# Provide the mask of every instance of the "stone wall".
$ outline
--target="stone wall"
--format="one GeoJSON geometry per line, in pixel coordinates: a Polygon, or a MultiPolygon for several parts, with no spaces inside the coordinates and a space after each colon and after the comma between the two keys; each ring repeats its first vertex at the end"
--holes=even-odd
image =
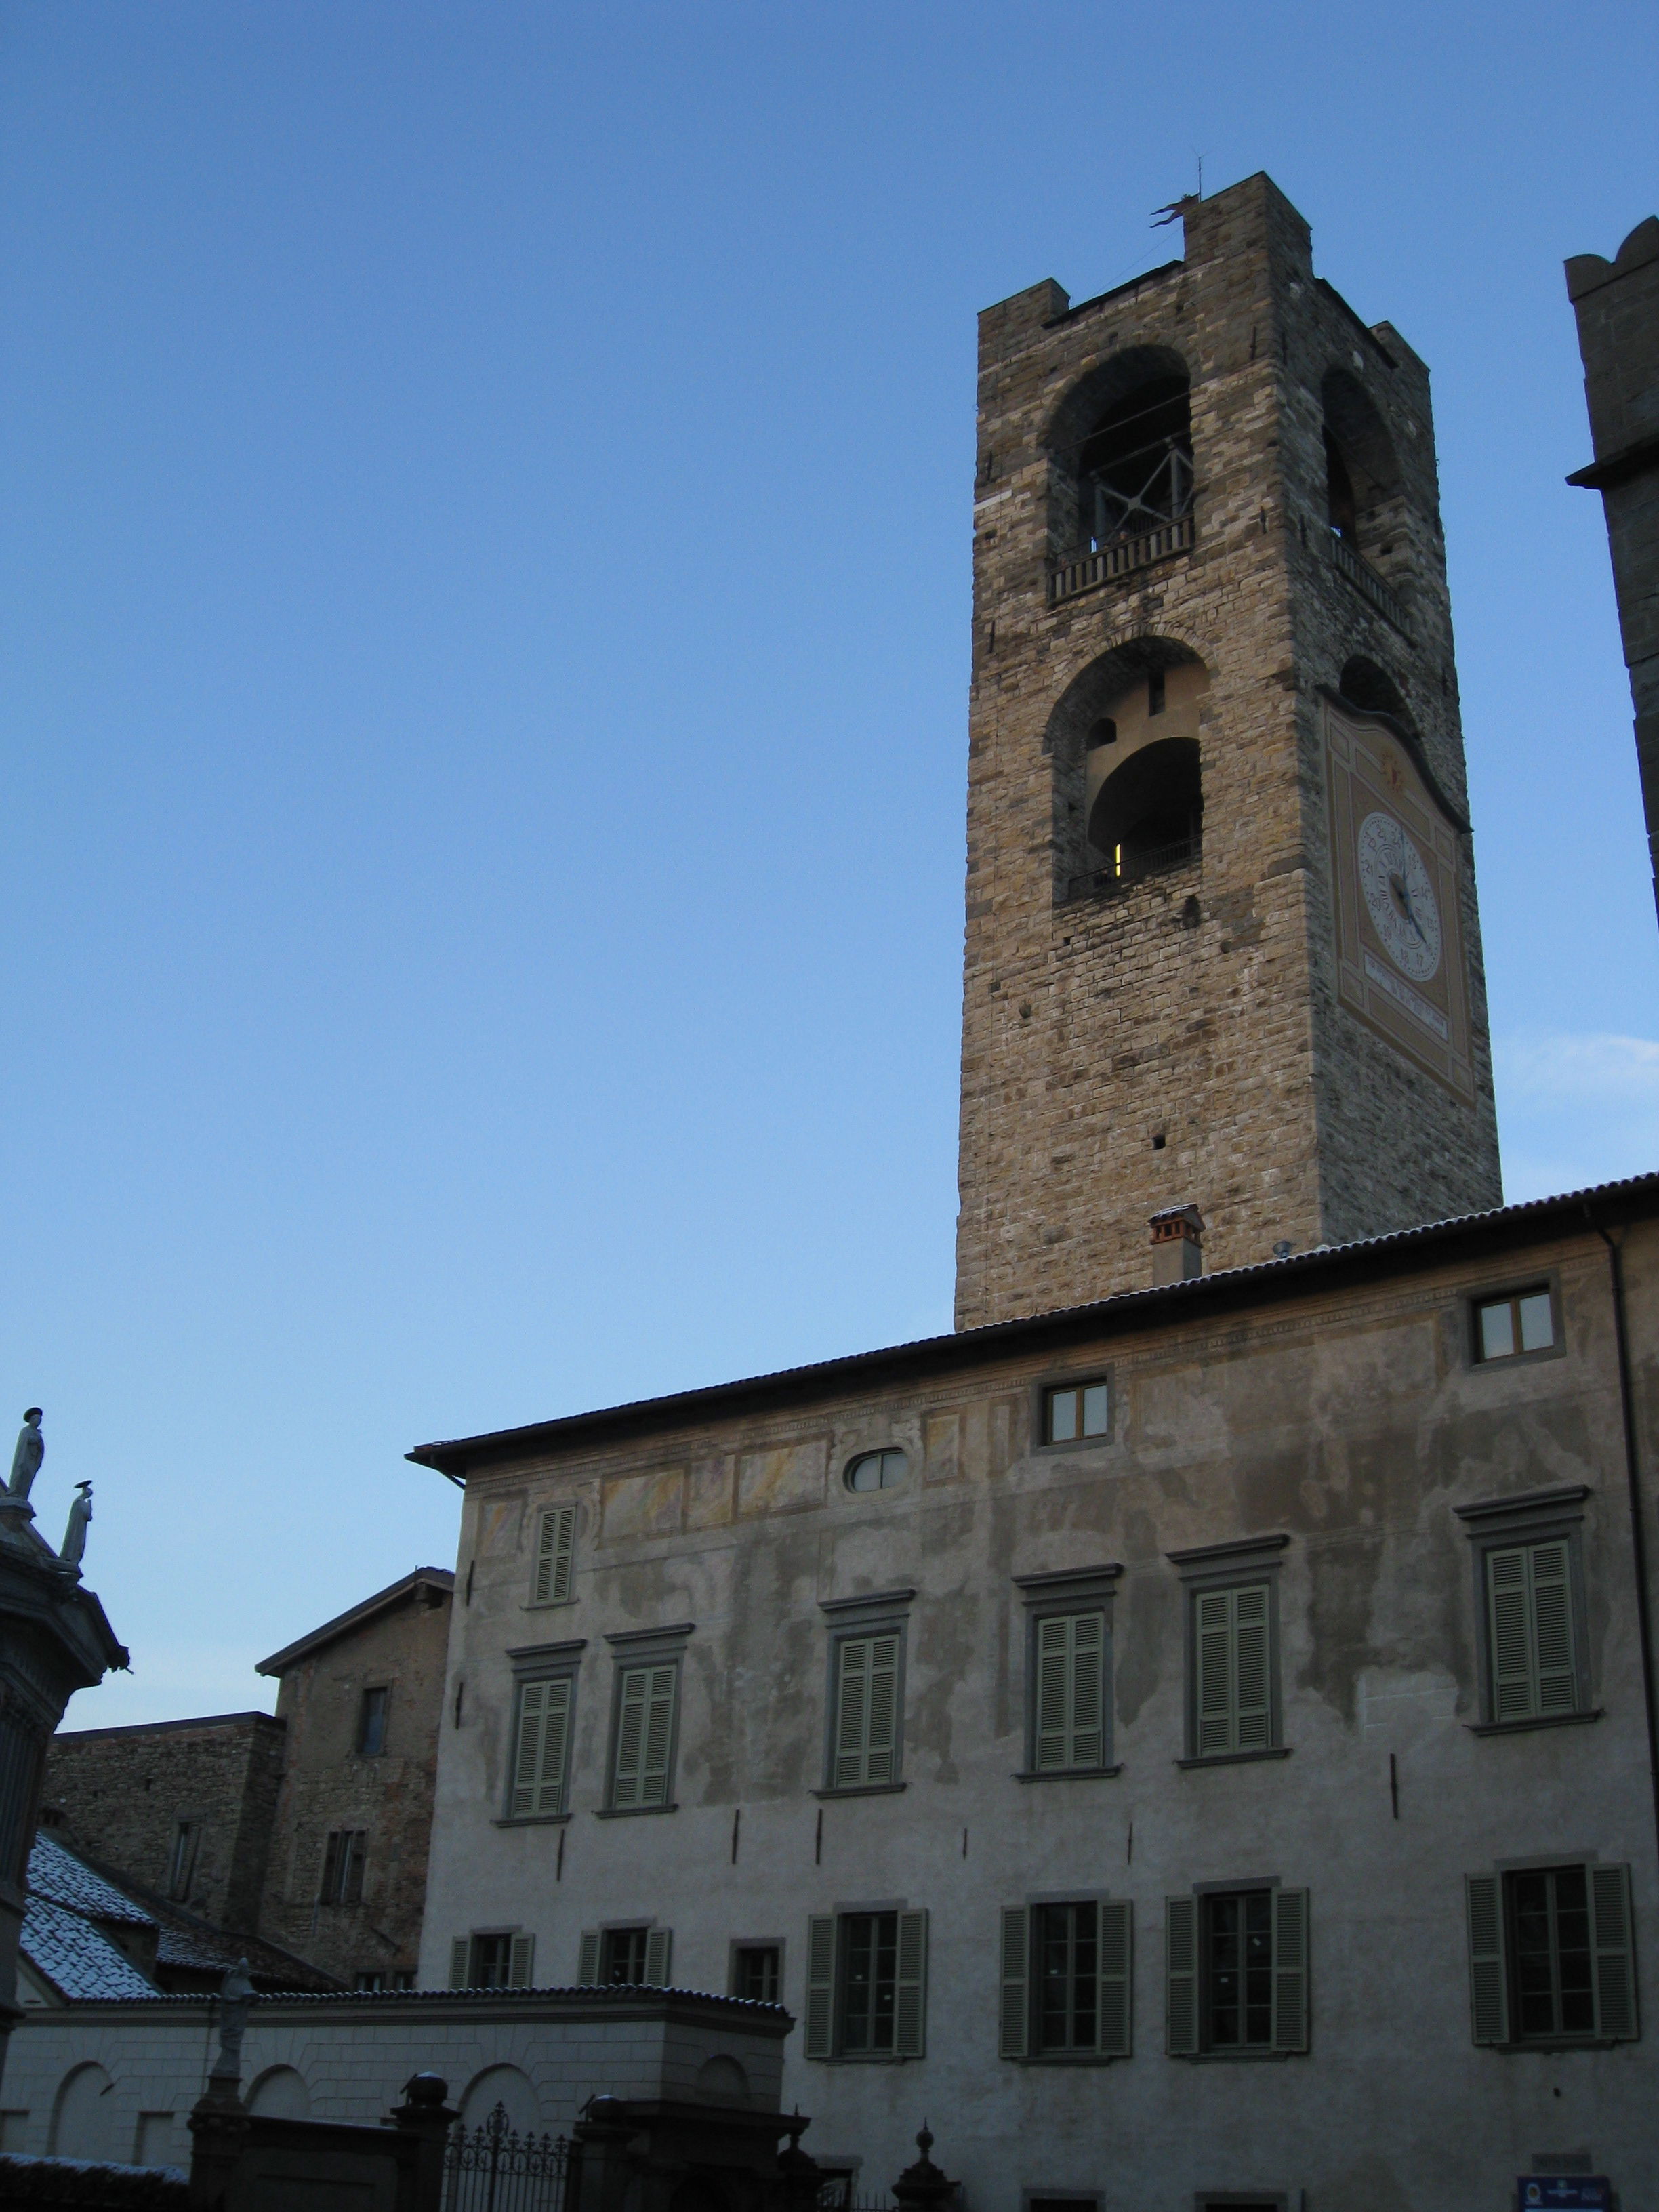
{"type": "MultiPolygon", "coordinates": [[[[744,2070],[751,2110],[777,2110],[782,2039],[791,2024],[781,2010],[688,1993],[529,1991],[491,1995],[257,2000],[242,2053],[244,2095],[254,2108],[287,2118],[374,2123],[398,2100],[404,2085],[416,2071],[434,2071],[449,2083],[451,2103],[477,2125],[499,2098],[519,2129],[568,2130],[590,2094],[699,2099],[699,2077],[710,2059],[734,2060],[744,2070]]],[[[216,2040],[212,2002],[177,1998],[74,2006],[28,2016],[14,2034],[1,2094],[4,2152],[189,2165],[189,2109],[202,2093],[216,2040]],[[76,2082],[97,2080],[97,2095],[76,2093],[76,2082]]]]}
{"type": "Polygon", "coordinates": [[[1595,462],[1569,480],[1602,492],[1624,647],[1636,715],[1636,736],[1650,855],[1659,898],[1659,218],[1650,216],[1629,234],[1613,264],[1598,255],[1574,256],[1565,267],[1577,325],[1595,462]]]}
{"type": "Polygon", "coordinates": [[[446,1577],[414,1579],[402,1599],[283,1665],[276,1711],[286,1732],[287,1753],[261,1916],[261,1933],[352,1985],[361,1974],[413,1975],[418,1958],[450,1604],[446,1577]],[[362,1901],[349,1905],[319,1903],[328,1836],[336,1832],[362,1832],[367,1840],[362,1901]],[[389,1691],[385,1748],[377,1755],[363,1756],[357,1739],[365,1692],[374,1686],[389,1691]]]}
{"type": "Polygon", "coordinates": [[[1466,848],[1462,893],[1476,1090],[1469,1104],[1420,1072],[1337,1004],[1318,700],[1360,658],[1392,684],[1448,796],[1461,803],[1464,778],[1426,371],[1388,325],[1370,331],[1313,271],[1306,224],[1264,176],[1186,207],[1186,258],[1075,308],[1051,282],[1015,296],[981,317],[958,1245],[957,1326],[1057,1308],[1149,1282],[1147,1218],[1170,1205],[1196,1203],[1207,1222],[1206,1266],[1265,1261],[1281,1238],[1298,1250],[1497,1204],[1500,1194],[1473,866],[1466,848]],[[1105,898],[1066,895],[1085,854],[1076,805],[1073,707],[1108,665],[1127,672],[1188,656],[1210,675],[1198,726],[1204,788],[1202,859],[1105,898]],[[1196,524],[1193,549],[1050,605],[1048,579],[1072,532],[1071,452],[1089,425],[1084,400],[1133,348],[1190,373],[1196,524]],[[1390,497],[1365,515],[1365,557],[1408,611],[1408,638],[1334,564],[1326,512],[1323,381],[1334,370],[1385,422],[1398,460],[1390,497]]]}
{"type": "Polygon", "coordinates": [[[63,1815],[64,1840],[163,1896],[169,1894],[168,1877],[179,1822],[195,1822],[200,1829],[188,1891],[176,1901],[220,1926],[253,1932],[256,1928],[281,1775],[286,1729],[282,1722],[261,1712],[249,1712],[187,1721],[62,1732],[52,1740],[47,1761],[44,1802],[63,1815]]]}

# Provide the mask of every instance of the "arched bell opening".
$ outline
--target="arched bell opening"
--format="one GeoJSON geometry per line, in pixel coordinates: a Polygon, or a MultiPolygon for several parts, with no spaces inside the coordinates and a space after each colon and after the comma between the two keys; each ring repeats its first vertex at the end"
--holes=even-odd
{"type": "Polygon", "coordinates": [[[1415,736],[1415,726],[1401,690],[1388,672],[1369,659],[1356,655],[1346,662],[1342,672],[1339,688],[1344,699],[1364,712],[1387,714],[1415,736]]]}
{"type": "Polygon", "coordinates": [[[1113,356],[1073,386],[1053,415],[1044,442],[1051,458],[1050,550],[1066,560],[1152,533],[1192,513],[1193,466],[1188,372],[1180,355],[1168,348],[1137,346],[1113,356]]]}
{"type": "Polygon", "coordinates": [[[1143,637],[1103,655],[1076,677],[1051,713],[1045,744],[1053,763],[1057,900],[1109,893],[1152,875],[1192,864],[1200,858],[1203,805],[1200,734],[1209,688],[1209,672],[1190,649],[1172,640],[1143,637]]]}
{"type": "Polygon", "coordinates": [[[1394,444],[1382,416],[1357,380],[1343,368],[1331,368],[1322,382],[1327,518],[1332,535],[1373,567],[1386,574],[1397,564],[1391,559],[1403,542],[1405,516],[1399,464],[1394,444]]]}

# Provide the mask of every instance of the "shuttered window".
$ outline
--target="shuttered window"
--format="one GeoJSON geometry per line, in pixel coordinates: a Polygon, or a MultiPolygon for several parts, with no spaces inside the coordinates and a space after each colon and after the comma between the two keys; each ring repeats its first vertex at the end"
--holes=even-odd
{"type": "Polygon", "coordinates": [[[1264,1582],[1226,1589],[1198,1590],[1193,1595],[1194,1619],[1193,1752],[1199,1758],[1269,1749],[1274,1742],[1269,1585],[1264,1582]]]}
{"type": "Polygon", "coordinates": [[[455,1938],[452,1944],[450,1986],[454,1989],[477,1989],[533,1986],[534,1935],[504,1932],[455,1938]]]}
{"type": "Polygon", "coordinates": [[[366,1831],[333,1832],[327,1836],[319,1902],[330,1905],[356,1905],[362,1901],[366,1860],[366,1831]]]}
{"type": "Polygon", "coordinates": [[[816,1916],[808,1920],[805,2056],[810,2058],[895,2059],[925,2056],[927,1986],[927,1914],[921,1909],[816,1916]]]}
{"type": "Polygon", "coordinates": [[[571,1597],[576,1512],[574,1504],[544,1510],[538,1516],[537,1552],[533,1585],[533,1602],[539,1604],[563,1603],[571,1597]]]}
{"type": "Polygon", "coordinates": [[[1106,1615],[1102,1610],[1042,1616],[1035,1623],[1035,1714],[1032,1769],[1039,1772],[1098,1768],[1106,1762],[1106,1615]]]}
{"type": "Polygon", "coordinates": [[[1132,1911],[1127,1900],[1102,1899],[1006,1909],[1001,1917],[1000,2051],[1006,2058],[1127,2057],[1131,2052],[1132,1911]]]}
{"type": "Polygon", "coordinates": [[[1638,2036],[1629,1873],[1623,1864],[1590,1864],[1472,1875],[1465,1878],[1472,2033],[1475,2044],[1511,2047],[1634,2039],[1638,2036]]]}
{"type": "Polygon", "coordinates": [[[832,1728],[830,1787],[850,1789],[890,1784],[896,1779],[900,1636],[895,1631],[842,1639],[836,1646],[835,1666],[835,1708],[832,1728]]]}
{"type": "Polygon", "coordinates": [[[671,1662],[623,1668],[619,1686],[611,1804],[613,1810],[625,1810],[667,1804],[678,1675],[678,1666],[671,1662]]]}
{"type": "Polygon", "coordinates": [[[1309,1894],[1304,1889],[1260,1888],[1167,1899],[1165,1923],[1166,2047],[1171,2056],[1298,2054],[1309,2050],[1309,1894]]]}
{"type": "Polygon", "coordinates": [[[509,1814],[517,1819],[551,1815],[565,1811],[574,1682],[566,1676],[520,1685],[509,1814]]]}
{"type": "Polygon", "coordinates": [[[1497,1722],[1542,1718],[1580,1710],[1570,1542],[1559,1537],[1551,1540],[1492,1547],[1486,1553],[1491,1717],[1497,1722]]]}

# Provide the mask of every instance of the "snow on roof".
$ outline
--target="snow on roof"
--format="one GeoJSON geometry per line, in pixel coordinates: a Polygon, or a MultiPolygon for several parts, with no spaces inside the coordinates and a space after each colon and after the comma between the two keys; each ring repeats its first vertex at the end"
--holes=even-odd
{"type": "Polygon", "coordinates": [[[154,1917],[48,1834],[40,1832],[33,1842],[29,1862],[27,1887],[31,1893],[98,1921],[138,1927],[155,1926],[154,1917]]]}
{"type": "Polygon", "coordinates": [[[95,1999],[155,1996],[154,1985],[125,1958],[111,1940],[79,1913],[36,1894],[27,1899],[20,1945],[28,1962],[67,1998],[95,1999]]]}

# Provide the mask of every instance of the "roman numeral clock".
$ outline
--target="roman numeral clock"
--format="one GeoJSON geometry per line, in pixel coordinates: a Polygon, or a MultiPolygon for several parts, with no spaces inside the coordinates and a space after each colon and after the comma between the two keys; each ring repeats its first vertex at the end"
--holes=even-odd
{"type": "Polygon", "coordinates": [[[1328,694],[1323,702],[1339,998],[1348,1011],[1461,1098],[1474,1097],[1461,892],[1461,843],[1466,826],[1436,785],[1418,749],[1390,720],[1365,714],[1328,694]]]}

